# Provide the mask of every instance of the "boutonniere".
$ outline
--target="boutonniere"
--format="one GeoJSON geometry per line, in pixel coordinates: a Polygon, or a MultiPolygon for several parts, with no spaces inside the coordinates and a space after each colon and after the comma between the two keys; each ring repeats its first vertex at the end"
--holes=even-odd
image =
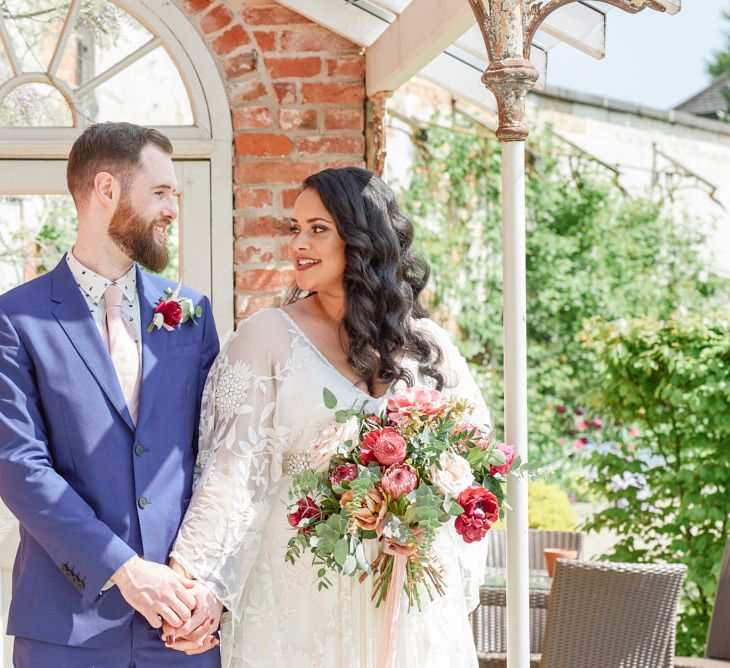
{"type": "Polygon", "coordinates": [[[201,317],[203,309],[199,306],[195,309],[191,299],[183,297],[179,297],[179,293],[181,285],[179,283],[174,292],[171,288],[166,288],[164,292],[164,297],[160,298],[158,305],[155,309],[153,318],[147,329],[147,333],[151,333],[155,329],[165,328],[168,331],[173,331],[177,326],[186,322],[190,321],[196,324],[195,319],[201,317]]]}

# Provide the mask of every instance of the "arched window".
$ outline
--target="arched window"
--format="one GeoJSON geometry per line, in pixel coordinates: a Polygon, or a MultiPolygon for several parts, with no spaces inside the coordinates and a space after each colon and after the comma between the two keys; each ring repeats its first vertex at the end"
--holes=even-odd
{"type": "Polygon", "coordinates": [[[66,248],[73,215],[65,188],[65,160],[75,138],[88,124],[99,121],[126,121],[160,128],[173,142],[175,163],[180,189],[180,219],[176,263],[167,271],[211,296],[222,335],[233,329],[232,267],[231,124],[226,93],[208,49],[186,17],[173,3],[143,0],[0,0],[0,291],[47,269],[66,248]]]}

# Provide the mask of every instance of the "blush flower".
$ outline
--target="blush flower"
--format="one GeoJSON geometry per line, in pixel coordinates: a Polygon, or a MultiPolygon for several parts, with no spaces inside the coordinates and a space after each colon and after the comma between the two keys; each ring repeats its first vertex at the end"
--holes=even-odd
{"type": "Polygon", "coordinates": [[[338,465],[330,475],[330,481],[332,485],[341,486],[343,482],[351,482],[358,477],[358,470],[357,465],[350,463],[338,465]]]}
{"type": "Polygon", "coordinates": [[[311,470],[319,471],[326,467],[333,456],[337,454],[347,454],[348,448],[357,444],[359,437],[359,424],[356,417],[350,416],[345,422],[332,424],[323,430],[319,437],[313,442],[310,463],[311,470]]]}
{"type": "Polygon", "coordinates": [[[430,476],[433,483],[443,494],[456,498],[474,482],[474,477],[469,463],[462,457],[450,452],[443,452],[439,457],[439,465],[433,465],[430,470],[430,476]]]}
{"type": "Polygon", "coordinates": [[[460,494],[458,500],[464,511],[455,520],[455,529],[467,543],[478,542],[486,535],[492,525],[499,518],[499,508],[496,496],[482,487],[468,488],[460,494]]]}
{"type": "Polygon", "coordinates": [[[368,436],[372,434],[376,434],[372,442],[372,452],[376,460],[383,466],[389,466],[393,464],[401,464],[406,458],[406,444],[404,439],[395,429],[389,428],[383,428],[369,433],[368,436]]]}
{"type": "Polygon", "coordinates": [[[387,404],[387,410],[388,418],[394,423],[398,425],[406,424],[413,415],[421,415],[432,417],[440,415],[446,407],[447,403],[442,394],[434,388],[420,387],[408,387],[397,392],[390,397],[387,404]]]}
{"type": "Polygon", "coordinates": [[[321,510],[315,500],[308,496],[298,500],[296,506],[296,510],[288,515],[288,520],[291,527],[298,528],[298,531],[306,535],[310,535],[313,529],[312,523],[304,527],[299,526],[300,522],[305,519],[319,518],[321,514],[321,510]]]}
{"type": "Polygon", "coordinates": [[[502,443],[498,443],[495,448],[505,454],[505,464],[497,466],[493,464],[490,469],[490,475],[495,476],[493,475],[499,474],[504,475],[508,472],[515,457],[515,450],[514,446],[509,445],[502,443]]]}
{"type": "Polygon", "coordinates": [[[414,468],[406,464],[394,464],[387,469],[383,475],[381,482],[382,489],[389,494],[393,500],[398,499],[399,497],[412,491],[417,487],[418,481],[417,473],[414,468]]]}

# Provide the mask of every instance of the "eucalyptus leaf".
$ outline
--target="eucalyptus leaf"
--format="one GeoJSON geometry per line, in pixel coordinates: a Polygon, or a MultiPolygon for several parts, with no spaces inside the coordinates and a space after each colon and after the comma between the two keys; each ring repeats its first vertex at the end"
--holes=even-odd
{"type": "Polygon", "coordinates": [[[337,405],[337,398],[326,386],[323,390],[323,399],[325,407],[329,409],[334,409],[337,405]]]}

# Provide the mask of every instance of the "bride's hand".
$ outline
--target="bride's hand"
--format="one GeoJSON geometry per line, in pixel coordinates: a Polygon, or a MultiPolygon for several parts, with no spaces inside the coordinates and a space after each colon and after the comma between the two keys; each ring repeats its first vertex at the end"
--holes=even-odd
{"type": "MultiPolygon", "coordinates": [[[[196,585],[191,591],[195,598],[196,603],[191,618],[181,626],[176,628],[164,623],[162,630],[162,637],[167,647],[190,654],[196,654],[206,651],[219,644],[219,640],[210,634],[214,633],[218,628],[223,608],[222,604],[209,588],[200,581],[196,581],[196,585]]],[[[170,568],[187,577],[192,577],[181,565],[171,558],[169,564],[170,568]]]]}

